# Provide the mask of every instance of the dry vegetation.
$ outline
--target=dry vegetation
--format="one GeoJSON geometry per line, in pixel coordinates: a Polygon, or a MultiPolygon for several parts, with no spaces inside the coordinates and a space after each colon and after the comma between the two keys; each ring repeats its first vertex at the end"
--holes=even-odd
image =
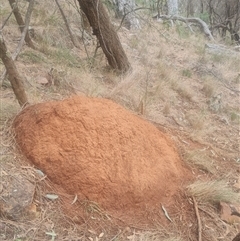
{"type": "MultiPolygon", "coordinates": [[[[106,60],[100,49],[96,51],[96,40],[88,33],[82,33],[80,17],[74,8],[66,3],[65,10],[72,27],[81,44],[81,49],[74,48],[71,43],[60,15],[55,4],[50,5],[42,1],[37,1],[32,17],[31,24],[35,32],[34,42],[39,50],[34,50],[24,47],[16,62],[19,71],[25,80],[25,86],[31,104],[56,99],[62,99],[73,94],[102,97],[111,99],[159,126],[171,135],[178,147],[182,158],[188,163],[196,177],[196,182],[191,184],[186,189],[186,194],[190,204],[193,195],[199,204],[203,227],[203,240],[231,240],[240,230],[238,225],[230,225],[221,221],[218,208],[219,201],[234,202],[239,201],[239,194],[232,187],[239,177],[240,167],[239,135],[240,115],[239,101],[240,65],[240,53],[234,56],[213,54],[208,53],[204,46],[207,41],[201,33],[191,34],[183,24],[177,22],[173,28],[166,23],[156,22],[146,15],[142,18],[142,30],[130,31],[123,27],[118,32],[123,46],[132,65],[132,71],[124,76],[118,76],[108,68],[106,60]],[[50,86],[41,84],[42,78],[47,76],[52,67],[54,84],[50,86]]],[[[77,225],[75,221],[62,213],[60,201],[52,202],[43,197],[47,190],[51,190],[51,184],[48,180],[39,178],[34,168],[30,167],[16,151],[14,140],[10,130],[11,123],[15,115],[20,111],[18,104],[7,80],[5,80],[1,89],[1,142],[0,179],[6,175],[15,176],[20,174],[28,177],[36,186],[34,219],[24,218],[18,222],[11,221],[4,218],[1,219],[0,240],[116,240],[133,240],[137,241],[158,240],[166,241],[197,240],[196,223],[179,221],[177,214],[168,229],[159,225],[152,230],[138,230],[132,227],[111,226],[111,222],[107,220],[102,211],[91,204],[86,204],[86,210],[103,224],[94,226],[86,219],[84,225],[77,225]]],[[[15,50],[20,35],[15,20],[12,16],[2,32],[10,52],[15,50]]],[[[0,3],[0,19],[5,20],[11,10],[7,1],[0,3]]],[[[26,11],[25,2],[21,1],[21,11],[26,11]]],[[[195,212],[186,211],[193,218],[195,212]]],[[[4,69],[0,62],[1,74],[4,69]]],[[[114,24],[119,25],[117,21],[113,19],[114,24]]]]}

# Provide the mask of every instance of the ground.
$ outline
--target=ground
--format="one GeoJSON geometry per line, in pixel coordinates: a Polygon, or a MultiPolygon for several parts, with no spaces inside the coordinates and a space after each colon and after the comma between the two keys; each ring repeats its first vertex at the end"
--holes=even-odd
{"type": "MultiPolygon", "coordinates": [[[[190,33],[184,25],[176,23],[173,27],[165,23],[156,22],[144,17],[142,30],[132,31],[122,28],[118,31],[121,41],[132,66],[132,71],[124,76],[117,75],[108,67],[103,53],[99,50],[94,58],[96,42],[90,33],[85,38],[85,48],[81,40],[81,49],[74,48],[68,38],[60,15],[56,13],[54,7],[45,8],[44,3],[39,3],[34,11],[31,23],[35,32],[34,41],[39,50],[33,50],[24,45],[16,63],[20,74],[24,77],[27,94],[31,104],[65,99],[73,95],[102,98],[111,100],[146,122],[168,137],[176,150],[179,159],[186,165],[191,177],[179,184],[179,191],[169,197],[168,202],[160,203],[158,211],[155,209],[143,215],[130,210],[128,215],[139,223],[126,220],[120,211],[114,210],[114,215],[109,214],[98,202],[81,200],[72,192],[67,194],[65,188],[44,175],[48,170],[40,170],[36,153],[30,161],[19,151],[19,147],[26,142],[31,146],[31,138],[17,143],[12,126],[21,110],[16,100],[8,81],[4,81],[1,90],[1,182],[0,187],[1,201],[7,199],[17,183],[29,182],[35,186],[35,193],[31,204],[23,214],[13,210],[14,217],[2,215],[0,221],[0,236],[2,240],[169,240],[198,240],[198,229],[199,225],[194,206],[195,200],[201,223],[203,240],[231,240],[240,230],[238,221],[228,222],[221,218],[220,202],[227,203],[239,202],[239,187],[235,184],[239,183],[240,163],[239,138],[240,110],[239,111],[240,53],[233,54],[213,53],[204,45],[209,42],[201,32],[190,33]],[[15,185],[11,180],[18,180],[15,185]]],[[[4,28],[3,34],[10,51],[14,52],[20,35],[13,17],[4,28]]],[[[71,25],[76,28],[79,24],[77,14],[72,7],[67,8],[71,25]]],[[[7,3],[1,3],[1,18],[5,19],[10,11],[7,3]]],[[[34,121],[29,118],[29,128],[34,121]]],[[[221,44],[221,40],[216,39],[216,44],[221,44]]],[[[227,48],[233,50],[233,46],[227,45],[227,48]]],[[[1,72],[5,69],[1,63],[1,72]]],[[[117,26],[118,21],[113,20],[117,26]]]]}

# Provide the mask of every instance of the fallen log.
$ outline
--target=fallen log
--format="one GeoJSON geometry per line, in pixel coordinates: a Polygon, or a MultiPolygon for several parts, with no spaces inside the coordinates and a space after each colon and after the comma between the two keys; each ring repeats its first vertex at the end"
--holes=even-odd
{"type": "Polygon", "coordinates": [[[209,39],[209,40],[214,41],[214,37],[213,37],[211,32],[207,24],[202,19],[198,18],[187,18],[180,16],[161,15],[159,16],[152,17],[155,18],[166,20],[176,20],[181,21],[187,24],[189,28],[189,23],[192,23],[197,24],[204,33],[209,39]]]}

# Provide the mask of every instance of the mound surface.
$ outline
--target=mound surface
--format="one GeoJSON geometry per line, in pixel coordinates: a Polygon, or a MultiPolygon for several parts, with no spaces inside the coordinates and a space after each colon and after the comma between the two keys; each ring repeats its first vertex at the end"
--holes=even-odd
{"type": "Polygon", "coordinates": [[[78,194],[81,199],[88,199],[96,202],[106,209],[117,209],[141,206],[141,204],[158,204],[175,194],[182,182],[186,172],[172,141],[165,134],[161,132],[153,125],[133,114],[110,100],[97,98],[74,97],[61,101],[55,101],[33,105],[23,110],[15,119],[14,126],[16,133],[16,139],[22,151],[30,161],[46,173],[53,182],[60,185],[70,194],[78,194]]]}

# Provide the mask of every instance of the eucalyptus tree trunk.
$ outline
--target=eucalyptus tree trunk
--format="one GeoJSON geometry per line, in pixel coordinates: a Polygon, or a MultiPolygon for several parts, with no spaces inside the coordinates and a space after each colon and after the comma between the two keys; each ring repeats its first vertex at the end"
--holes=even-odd
{"type": "Polygon", "coordinates": [[[8,76],[10,82],[16,97],[21,107],[28,104],[28,100],[25,91],[22,78],[21,77],[18,72],[14,62],[8,51],[3,38],[1,34],[0,35],[0,57],[7,70],[8,76]]]}
{"type": "Polygon", "coordinates": [[[100,0],[78,0],[80,6],[82,10],[85,14],[89,22],[93,32],[93,35],[96,35],[97,38],[110,66],[114,69],[119,71],[123,73],[127,72],[131,67],[127,57],[124,51],[119,38],[115,30],[103,5],[100,0]]]}
{"type": "Polygon", "coordinates": [[[169,15],[173,16],[174,15],[178,15],[178,0],[167,0],[168,14],[169,15]]]}

